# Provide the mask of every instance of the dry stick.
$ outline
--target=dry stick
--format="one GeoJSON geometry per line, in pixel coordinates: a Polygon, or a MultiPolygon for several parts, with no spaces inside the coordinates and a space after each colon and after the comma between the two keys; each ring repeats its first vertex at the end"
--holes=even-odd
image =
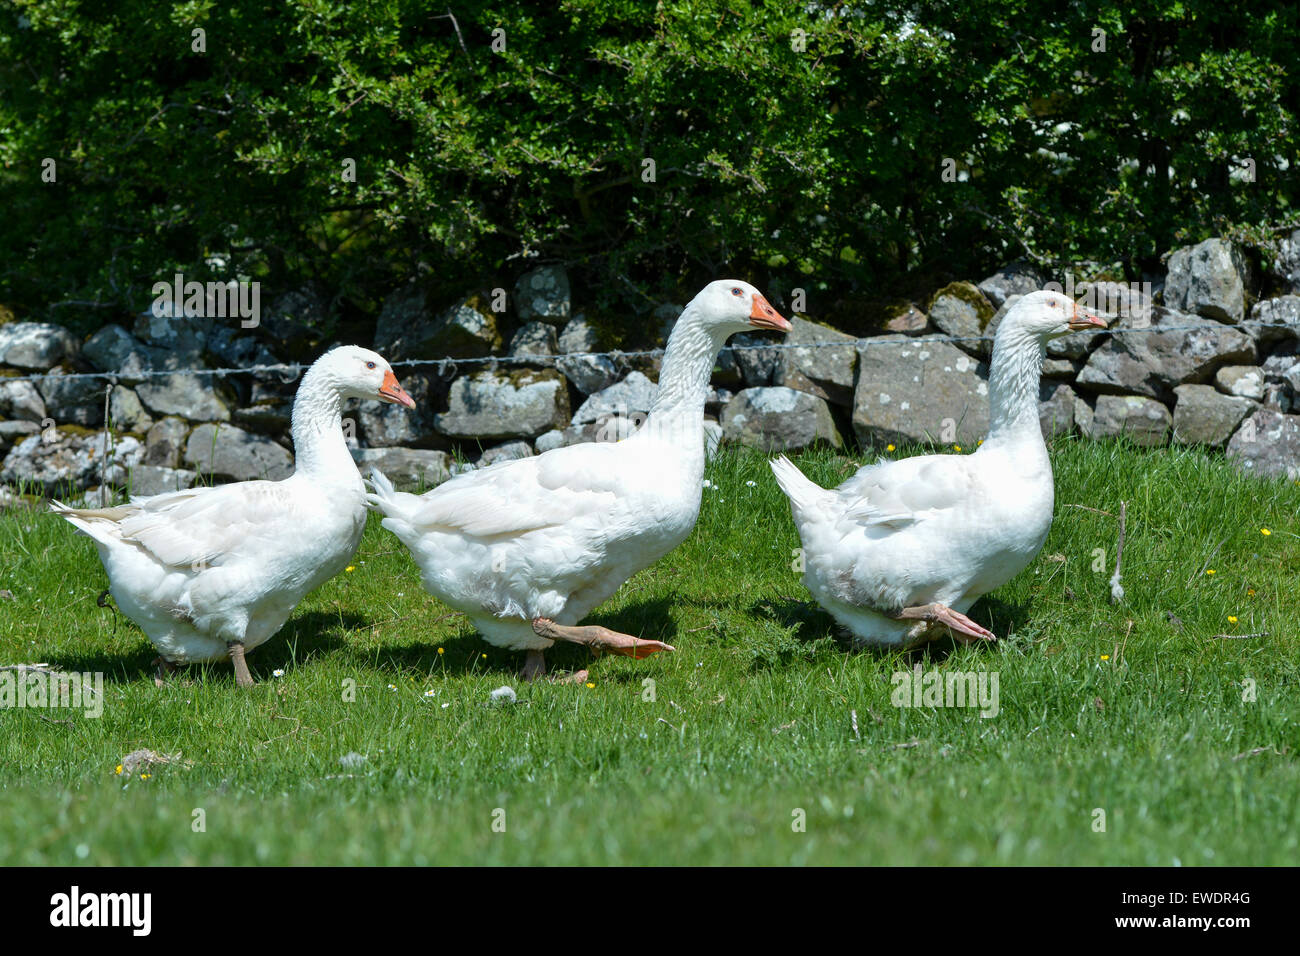
{"type": "Polygon", "coordinates": [[[1211,639],[1250,639],[1269,636],[1269,630],[1245,634],[1228,634],[1224,633],[1211,635],[1211,639]]]}
{"type": "Polygon", "coordinates": [[[1111,593],[1111,603],[1119,603],[1124,597],[1124,591],[1120,582],[1122,557],[1126,532],[1126,502],[1121,501],[1119,520],[1119,531],[1115,569],[1110,581],[1111,593]]]}

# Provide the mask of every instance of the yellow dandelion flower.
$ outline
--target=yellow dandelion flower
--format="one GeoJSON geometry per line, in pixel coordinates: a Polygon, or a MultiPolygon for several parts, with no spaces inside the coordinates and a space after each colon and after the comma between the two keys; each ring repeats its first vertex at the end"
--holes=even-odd
{"type": "Polygon", "coordinates": [[[1207,569],[1205,573],[1212,576],[1216,573],[1215,569],[1207,569]]]}
{"type": "Polygon", "coordinates": [[[123,766],[120,764],[115,767],[115,774],[120,775],[123,773],[123,766]]]}
{"type": "Polygon", "coordinates": [[[886,449],[889,453],[895,450],[895,446],[892,444],[888,444],[886,449]]]}
{"type": "Polygon", "coordinates": [[[145,780],[150,779],[152,775],[148,773],[143,773],[139,776],[141,780],[145,780]]]}
{"type": "Polygon", "coordinates": [[[439,655],[443,655],[445,653],[445,649],[443,647],[439,647],[438,649],[437,647],[437,652],[439,655]]]}
{"type": "Polygon", "coordinates": [[[1248,597],[1254,597],[1257,591],[1253,588],[1248,588],[1247,593],[1248,597]]]}
{"type": "Polygon", "coordinates": [[[1229,623],[1234,624],[1238,623],[1238,618],[1235,616],[1228,616],[1227,620],[1229,623]]]}
{"type": "Polygon", "coordinates": [[[1102,654],[1100,659],[1103,661],[1107,661],[1110,659],[1110,655],[1106,654],[1102,654]]]}
{"type": "Polygon", "coordinates": [[[594,688],[595,684],[592,682],[587,682],[586,685],[587,688],[594,688]]]}
{"type": "Polygon", "coordinates": [[[1270,536],[1272,532],[1267,528],[1261,528],[1260,533],[1265,536],[1270,536]]]}
{"type": "Polygon", "coordinates": [[[355,566],[349,566],[345,568],[345,572],[351,572],[355,570],[355,566]]]}
{"type": "Polygon", "coordinates": [[[481,656],[481,658],[485,659],[487,657],[486,653],[482,653],[481,656]]]}
{"type": "Polygon", "coordinates": [[[958,452],[962,452],[962,447],[959,445],[953,445],[954,449],[958,452]]]}

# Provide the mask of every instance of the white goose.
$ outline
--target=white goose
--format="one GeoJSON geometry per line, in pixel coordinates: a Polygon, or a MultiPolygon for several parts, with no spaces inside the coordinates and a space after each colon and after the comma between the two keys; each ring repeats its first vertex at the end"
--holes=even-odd
{"type": "Polygon", "coordinates": [[[803,546],[806,584],[819,603],[862,644],[911,647],[941,637],[949,628],[959,641],[995,638],[963,613],[981,596],[1004,584],[1026,567],[1042,547],[1051,524],[1054,498],[1052,470],[1038,420],[1038,383],[1048,340],[1074,331],[1107,326],[1061,293],[1041,291],[1025,295],[1005,316],[996,334],[989,383],[991,410],[989,438],[971,455],[928,455],[867,465],[832,492],[812,483],[784,456],[770,463],[779,484],[788,497],[803,546]]]}
{"type": "Polygon", "coordinates": [[[560,639],[639,658],[673,647],[658,641],[643,640],[598,626],[574,626],[592,609],[612,595],[631,575],[657,561],[684,540],[695,525],[700,505],[704,466],[703,411],[710,373],[719,350],[731,334],[754,327],[786,331],[791,327],[753,286],[738,280],[710,282],[685,308],[669,337],[654,405],[639,431],[621,442],[572,445],[460,475],[422,496],[395,492],[383,474],[373,473],[371,502],[386,515],[382,523],[410,548],[428,591],[467,615],[484,638],[494,645],[527,652],[523,676],[531,681],[545,672],[544,650],[560,639]]]}
{"type": "Polygon", "coordinates": [[[373,399],[415,407],[383,357],[366,349],[346,345],[324,354],[305,373],[293,404],[292,431],[296,461],[295,474],[281,481],[248,481],[132,499],[129,504],[104,509],[72,509],[56,501],[51,507],[94,540],[119,609],[139,625],[160,651],[160,671],[171,671],[176,664],[231,658],[240,687],[253,684],[243,655],[275,634],[305,595],[344,569],[358,546],[366,522],[365,488],[342,435],[341,410],[347,398],[373,399]]]}

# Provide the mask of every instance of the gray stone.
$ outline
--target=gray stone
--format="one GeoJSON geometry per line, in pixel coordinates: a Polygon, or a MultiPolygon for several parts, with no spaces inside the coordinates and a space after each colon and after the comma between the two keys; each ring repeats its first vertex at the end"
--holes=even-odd
{"type": "Polygon", "coordinates": [[[720,448],[724,434],[722,426],[717,421],[705,420],[703,424],[704,434],[705,455],[706,461],[712,460],[720,448]]]}
{"type": "MultiPolygon", "coordinates": [[[[608,357],[589,354],[577,354],[558,360],[558,367],[572,384],[585,396],[608,387],[616,382],[619,374],[616,364],[608,357]]],[[[558,339],[558,350],[562,353],[591,353],[604,351],[598,330],[580,313],[565,326],[558,339]]]]}
{"type": "Polygon", "coordinates": [[[483,357],[499,349],[502,343],[496,316],[489,310],[487,300],[479,294],[471,295],[434,318],[429,316],[424,291],[412,286],[391,294],[385,301],[376,325],[375,349],[390,360],[483,357]]]}
{"type": "Polygon", "coordinates": [[[1086,430],[1080,427],[1086,437],[1097,439],[1117,437],[1126,433],[1136,445],[1146,447],[1157,447],[1165,444],[1168,432],[1172,424],[1172,418],[1167,408],[1160,402],[1140,396],[1100,395],[1097,400],[1093,415],[1086,430]]]}
{"type": "Polygon", "coordinates": [[[565,434],[563,430],[557,429],[553,429],[537,437],[534,443],[537,453],[542,454],[555,448],[565,446],[565,434]]]}
{"type": "Polygon", "coordinates": [[[1251,310],[1250,321],[1245,327],[1246,331],[1264,347],[1282,341],[1293,341],[1300,337],[1300,295],[1285,295],[1276,298],[1260,300],[1251,310]]]}
{"type": "Polygon", "coordinates": [[[1221,368],[1215,373],[1214,384],[1223,394],[1259,401],[1265,397],[1265,375],[1261,368],[1254,366],[1239,366],[1233,365],[1221,368]]]}
{"type": "Polygon", "coordinates": [[[1078,396],[1068,384],[1063,383],[1041,382],[1039,392],[1039,423],[1044,439],[1049,440],[1056,436],[1068,435],[1073,432],[1075,421],[1075,409],[1078,402],[1078,396]]]}
{"type": "Polygon", "coordinates": [[[298,357],[305,357],[305,353],[319,343],[320,336],[333,330],[334,323],[328,299],[324,291],[313,282],[291,290],[277,297],[259,316],[257,329],[279,347],[286,348],[298,357]]]}
{"type": "Polygon", "coordinates": [[[102,463],[106,471],[116,466],[128,469],[138,464],[143,454],[143,446],[138,439],[131,437],[116,437],[110,442],[108,456],[105,462],[105,434],[78,435],[52,428],[40,434],[23,439],[10,450],[0,471],[0,481],[15,485],[22,483],[39,486],[45,494],[66,493],[66,489],[84,489],[98,483],[102,463]]]}
{"type": "Polygon", "coordinates": [[[136,338],[145,344],[154,347],[153,351],[161,350],[171,361],[165,368],[202,367],[202,358],[206,345],[207,334],[212,325],[211,318],[193,309],[173,308],[170,303],[166,303],[156,311],[152,308],[138,315],[132,330],[136,338]]]}
{"type": "Polygon", "coordinates": [[[552,369],[522,369],[509,373],[486,371],[459,377],[452,383],[448,399],[448,411],[435,416],[435,425],[441,434],[455,438],[503,439],[521,437],[531,438],[568,423],[569,409],[567,386],[563,377],[552,369]]]}
{"type": "Polygon", "coordinates": [[[415,409],[375,400],[359,402],[356,418],[364,438],[364,444],[370,447],[398,447],[445,448],[448,444],[435,428],[436,410],[445,403],[450,383],[435,371],[417,369],[402,369],[400,382],[415,402],[415,409]]]}
{"type": "Polygon", "coordinates": [[[1168,400],[1178,384],[1207,382],[1219,366],[1227,364],[1247,364],[1255,360],[1254,342],[1240,330],[1218,322],[1156,307],[1153,311],[1154,321],[1150,330],[1138,329],[1108,336],[1108,341],[1092,352],[1076,383],[1104,392],[1128,392],[1168,400]],[[1194,327],[1187,331],[1172,331],[1186,326],[1194,327]]]}
{"type": "Polygon", "coordinates": [[[82,347],[82,355],[99,371],[117,371],[123,366],[132,352],[144,351],[145,346],[136,339],[122,326],[115,324],[109,324],[98,330],[82,347]]]}
{"type": "Polygon", "coordinates": [[[160,415],[175,415],[194,421],[225,422],[231,419],[230,406],[234,402],[225,387],[219,384],[215,376],[176,373],[152,376],[141,381],[135,388],[140,401],[150,412],[160,415]]]}
{"type": "Polygon", "coordinates": [[[31,381],[0,379],[0,418],[11,419],[19,419],[39,423],[47,417],[45,403],[35,385],[31,381]]]}
{"type": "Polygon", "coordinates": [[[951,441],[973,445],[987,434],[989,426],[987,366],[952,345],[942,342],[912,340],[898,335],[872,339],[872,346],[861,348],[853,412],[853,427],[859,441],[864,444],[895,442],[951,441]]]}
{"type": "Polygon", "coordinates": [[[1084,308],[1105,318],[1112,327],[1131,327],[1138,328],[1149,327],[1153,319],[1153,304],[1149,284],[1135,283],[1130,284],[1107,281],[1084,283],[1077,288],[1080,295],[1078,301],[1084,308]]]}
{"type": "MultiPolygon", "coordinates": [[[[233,416],[234,423],[240,427],[274,437],[286,436],[290,433],[292,418],[292,401],[286,399],[273,402],[262,402],[241,406],[235,409],[233,416]]],[[[344,417],[345,436],[351,430],[354,443],[356,426],[355,420],[344,417]]]]}
{"type": "Polygon", "coordinates": [[[554,326],[540,321],[532,321],[522,326],[512,337],[509,349],[510,356],[537,356],[544,357],[555,356],[557,349],[557,334],[554,326]]]}
{"type": "Polygon", "coordinates": [[[1084,363],[1080,361],[1063,358],[1053,358],[1049,357],[1044,360],[1041,372],[1042,376],[1049,379],[1062,379],[1073,380],[1084,363]]]}
{"type": "Polygon", "coordinates": [[[191,426],[181,418],[169,417],[156,422],[147,432],[145,440],[145,452],[142,460],[143,464],[174,469],[178,467],[191,426]]]}
{"type": "Polygon", "coordinates": [[[29,322],[17,322],[0,325],[0,363],[27,369],[44,370],[77,357],[79,350],[79,341],[63,327],[49,323],[29,322]]]}
{"type": "Polygon", "coordinates": [[[774,385],[796,389],[845,407],[851,406],[855,376],[857,353],[854,337],[829,327],[796,316],[791,319],[792,328],[782,344],[789,347],[777,351],[773,380],[774,385]]]}
{"type": "Polygon", "coordinates": [[[368,476],[372,467],[377,468],[399,488],[424,490],[442,483],[451,475],[451,459],[446,451],[392,447],[388,448],[352,449],[352,456],[363,476],[368,476]]]}
{"type": "Polygon", "coordinates": [[[603,390],[616,382],[619,374],[617,367],[611,359],[605,356],[591,355],[577,355],[562,358],[557,361],[557,367],[576,388],[581,394],[588,395],[603,390]]]}
{"type": "Polygon", "coordinates": [[[1224,239],[1212,238],[1195,245],[1177,250],[1170,256],[1164,292],[1164,302],[1168,308],[1231,323],[1240,322],[1244,317],[1248,275],[1246,262],[1239,248],[1224,239]]]}
{"type": "Polygon", "coordinates": [[[780,342],[770,334],[742,332],[731,337],[719,360],[729,357],[738,369],[741,380],[746,387],[762,387],[772,385],[775,379],[780,350],[768,347],[780,342]]]}
{"type": "Polygon", "coordinates": [[[1285,282],[1290,292],[1295,293],[1300,293],[1300,229],[1296,229],[1288,236],[1280,241],[1278,252],[1273,264],[1273,269],[1285,282]]]}
{"type": "Polygon", "coordinates": [[[787,387],[773,386],[742,390],[723,410],[721,424],[723,435],[729,440],[767,451],[797,450],[822,440],[835,447],[840,447],[842,443],[827,401],[813,394],[787,387]]]}
{"type": "Polygon", "coordinates": [[[1174,442],[1184,444],[1199,444],[1215,447],[1223,447],[1247,415],[1258,406],[1248,399],[1223,394],[1212,386],[1190,384],[1177,387],[1175,391],[1177,398],[1173,416],[1174,442]]]}
{"type": "Polygon", "coordinates": [[[22,439],[40,433],[40,425],[32,421],[20,420],[0,421],[0,450],[6,450],[22,439]]]}
{"type": "Polygon", "coordinates": [[[571,311],[570,286],[567,271],[560,265],[546,265],[528,272],[519,279],[515,287],[515,298],[518,315],[524,321],[538,320],[561,326],[569,320],[571,311]]]}
{"type": "Polygon", "coordinates": [[[237,481],[258,479],[281,480],[293,474],[293,459],[290,452],[269,438],[253,434],[232,425],[209,424],[200,425],[191,433],[186,444],[184,462],[206,477],[237,481]]]}
{"type": "Polygon", "coordinates": [[[138,464],[125,473],[125,479],[120,482],[131,497],[147,497],[187,489],[193,486],[197,477],[194,471],[183,469],[177,469],[145,464],[138,464]]]}
{"type": "Polygon", "coordinates": [[[1294,480],[1300,478],[1300,416],[1284,414],[1261,408],[1246,418],[1229,441],[1226,455],[1247,473],[1262,477],[1281,476],[1294,480]]]}
{"type": "Polygon", "coordinates": [[[911,335],[923,335],[931,330],[928,316],[914,305],[909,303],[906,307],[888,318],[884,324],[884,332],[911,335]]]}
{"type": "Polygon", "coordinates": [[[658,386],[641,373],[633,370],[621,381],[589,396],[573,416],[572,425],[580,425],[596,422],[610,415],[624,416],[649,413],[658,394],[658,386]]]}
{"type": "Polygon", "coordinates": [[[485,450],[476,463],[479,469],[500,462],[535,456],[533,448],[527,441],[519,440],[512,440],[485,450]]]}
{"type": "Polygon", "coordinates": [[[1094,407],[1084,397],[1076,393],[1074,405],[1074,422],[1080,433],[1086,436],[1090,434],[1095,416],[1094,407]]]}
{"type": "Polygon", "coordinates": [[[61,367],[52,369],[39,381],[39,390],[45,404],[47,415],[60,424],[73,424],[92,428],[100,426],[104,419],[105,394],[107,383],[105,379],[76,377],[61,367]]]}
{"type": "Polygon", "coordinates": [[[981,281],[977,288],[995,309],[1001,308],[1009,297],[1023,295],[1042,288],[1043,279],[1033,267],[1023,262],[1016,262],[1002,267],[997,272],[981,281]]]}
{"type": "Polygon", "coordinates": [[[978,340],[996,311],[980,290],[969,282],[954,282],[943,288],[934,296],[928,311],[930,322],[936,326],[946,335],[968,340],[959,344],[968,351],[978,350],[980,346],[978,340]]]}
{"type": "Polygon", "coordinates": [[[110,422],[113,429],[137,433],[146,433],[153,423],[153,419],[144,408],[136,392],[130,388],[120,385],[113,388],[109,397],[110,422]]]}

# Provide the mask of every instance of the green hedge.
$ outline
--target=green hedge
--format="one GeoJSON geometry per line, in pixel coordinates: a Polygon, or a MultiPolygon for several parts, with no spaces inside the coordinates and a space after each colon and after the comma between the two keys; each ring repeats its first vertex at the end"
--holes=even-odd
{"type": "Polygon", "coordinates": [[[513,279],[531,258],[566,262],[590,300],[612,307],[685,291],[721,273],[745,275],[775,290],[807,287],[811,303],[862,290],[885,290],[927,273],[971,276],[1011,257],[1150,270],[1173,245],[1227,232],[1260,241],[1297,211],[1298,28],[1291,3],[1256,0],[1244,8],[1209,0],[1066,3],[1031,0],[848,3],[571,0],[561,3],[451,3],[387,0],[258,2],[22,0],[0,3],[0,184],[4,191],[0,301],[18,311],[93,326],[118,309],[146,307],[152,282],[181,268],[198,278],[250,276],[280,288],[305,277],[324,279],[357,314],[371,313],[394,284],[421,273],[440,296],[513,279]],[[1256,181],[1242,181],[1230,171],[1249,157],[1256,181]],[[57,182],[41,182],[44,159],[56,161],[57,182]],[[192,50],[194,28],[205,30],[206,53],[192,50]],[[344,181],[345,160],[356,161],[356,182],[344,181]],[[655,162],[655,182],[643,182],[644,160],[655,162]],[[504,51],[491,48],[495,28],[504,29],[504,51]]]}

